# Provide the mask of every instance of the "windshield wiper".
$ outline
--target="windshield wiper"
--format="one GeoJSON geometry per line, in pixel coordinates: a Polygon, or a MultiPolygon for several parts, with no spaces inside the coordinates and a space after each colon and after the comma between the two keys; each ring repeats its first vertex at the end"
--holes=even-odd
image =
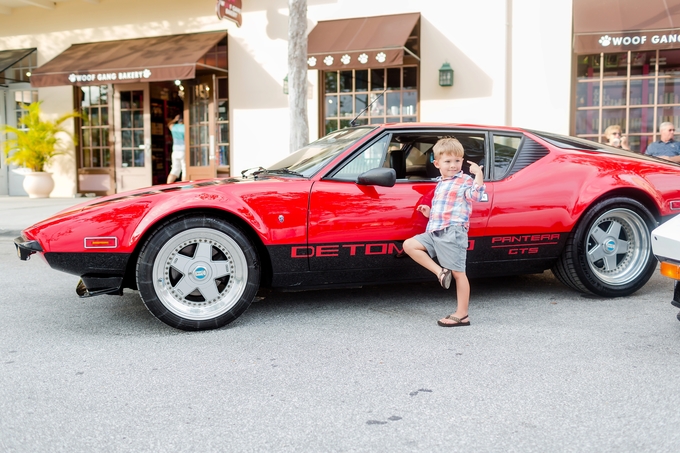
{"type": "Polygon", "coordinates": [[[261,167],[254,167],[243,170],[241,172],[242,177],[246,177],[246,174],[251,171],[253,176],[257,176],[260,173],[267,170],[265,168],[260,166],[261,167]]]}
{"type": "Polygon", "coordinates": [[[257,174],[265,173],[268,174],[282,174],[301,177],[305,177],[306,176],[298,172],[290,170],[287,168],[282,168],[280,169],[265,170],[262,172],[257,174]]]}

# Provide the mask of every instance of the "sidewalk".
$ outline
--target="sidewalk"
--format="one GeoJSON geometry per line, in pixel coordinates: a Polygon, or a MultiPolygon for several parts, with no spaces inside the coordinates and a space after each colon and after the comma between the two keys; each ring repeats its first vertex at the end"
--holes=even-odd
{"type": "Polygon", "coordinates": [[[56,198],[33,198],[17,196],[0,196],[0,237],[9,237],[14,238],[19,236],[22,230],[62,210],[80,203],[94,199],[90,197],[56,198]]]}

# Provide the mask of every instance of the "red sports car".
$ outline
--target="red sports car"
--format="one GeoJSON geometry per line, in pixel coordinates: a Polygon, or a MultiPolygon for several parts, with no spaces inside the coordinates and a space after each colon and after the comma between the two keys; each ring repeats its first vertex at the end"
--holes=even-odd
{"type": "Polygon", "coordinates": [[[402,241],[425,230],[427,219],[415,210],[431,198],[438,174],[433,162],[432,146],[442,136],[455,136],[464,146],[467,159],[484,167],[486,196],[474,204],[469,234],[467,273],[470,277],[538,273],[550,268],[560,281],[578,291],[612,297],[629,295],[645,285],[657,266],[651,249],[650,231],[680,210],[680,165],[576,138],[510,127],[414,123],[354,127],[333,132],[273,165],[244,172],[242,177],[186,182],[149,188],[88,201],[28,228],[15,241],[21,260],[39,252],[51,267],[82,277],[76,292],[82,297],[104,294],[122,294],[124,288],[138,290],[146,306],[160,320],[181,330],[215,329],[231,322],[246,310],[260,288],[295,289],[437,280],[402,252],[402,241]]]}

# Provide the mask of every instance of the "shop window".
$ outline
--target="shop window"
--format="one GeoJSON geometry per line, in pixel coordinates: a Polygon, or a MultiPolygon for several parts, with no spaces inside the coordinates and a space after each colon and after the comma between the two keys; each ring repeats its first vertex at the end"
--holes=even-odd
{"type": "Polygon", "coordinates": [[[122,167],[145,167],[145,162],[144,123],[143,121],[144,107],[143,90],[135,90],[133,91],[121,91],[120,96],[121,141],[122,161],[122,167]]]}
{"type": "Polygon", "coordinates": [[[198,66],[204,66],[208,68],[217,68],[225,70],[228,69],[227,50],[227,39],[226,37],[210,49],[202,58],[197,61],[198,66]]]}
{"type": "Polygon", "coordinates": [[[190,114],[189,133],[189,166],[209,166],[209,137],[210,121],[209,117],[210,99],[209,86],[205,84],[199,84],[191,87],[189,110],[190,114]]]}
{"type": "Polygon", "coordinates": [[[352,119],[356,118],[356,125],[404,122],[417,122],[418,90],[418,66],[404,66],[399,67],[360,70],[328,71],[322,72],[323,84],[323,125],[325,134],[349,126],[352,119]]]}
{"type": "Polygon", "coordinates": [[[229,121],[228,90],[228,77],[217,77],[217,113],[216,117],[217,129],[217,157],[218,173],[229,173],[229,167],[230,163],[229,152],[229,121]]]}
{"type": "Polygon", "coordinates": [[[109,141],[110,124],[109,123],[110,101],[108,84],[99,86],[84,86],[79,88],[80,96],[80,111],[82,115],[82,123],[79,136],[79,159],[81,168],[102,168],[111,166],[111,149],[109,141]]]}
{"type": "Polygon", "coordinates": [[[13,97],[14,115],[16,119],[16,127],[23,130],[26,130],[26,126],[21,123],[21,118],[27,113],[26,109],[31,103],[38,102],[38,90],[17,90],[10,92],[10,96],[13,97]]]}
{"type": "Polygon", "coordinates": [[[680,50],[654,50],[650,51],[632,51],[619,53],[578,56],[576,88],[576,108],[574,120],[575,135],[600,142],[604,141],[604,132],[608,126],[618,124],[628,137],[631,150],[644,153],[649,143],[658,139],[658,128],[661,123],[667,121],[673,123],[680,131],[680,50]]]}

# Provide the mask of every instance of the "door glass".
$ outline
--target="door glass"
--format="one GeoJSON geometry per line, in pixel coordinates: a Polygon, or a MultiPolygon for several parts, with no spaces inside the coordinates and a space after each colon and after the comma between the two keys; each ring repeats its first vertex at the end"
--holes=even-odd
{"type": "Polygon", "coordinates": [[[494,134],[493,138],[494,152],[493,179],[499,180],[504,176],[513,160],[521,142],[521,137],[515,136],[506,136],[494,134]]]}
{"type": "Polygon", "coordinates": [[[367,148],[353,159],[339,171],[335,174],[334,179],[349,180],[355,180],[361,174],[369,170],[381,167],[385,161],[386,151],[390,136],[386,136],[367,148]]]}
{"type": "Polygon", "coordinates": [[[189,157],[190,161],[189,166],[209,166],[209,127],[210,87],[206,84],[200,84],[193,87],[190,99],[189,112],[190,110],[189,129],[190,142],[189,145],[190,150],[189,157]]]}
{"type": "Polygon", "coordinates": [[[143,111],[143,90],[137,90],[135,91],[125,91],[120,93],[121,101],[121,111],[122,167],[145,167],[143,111]]]}

